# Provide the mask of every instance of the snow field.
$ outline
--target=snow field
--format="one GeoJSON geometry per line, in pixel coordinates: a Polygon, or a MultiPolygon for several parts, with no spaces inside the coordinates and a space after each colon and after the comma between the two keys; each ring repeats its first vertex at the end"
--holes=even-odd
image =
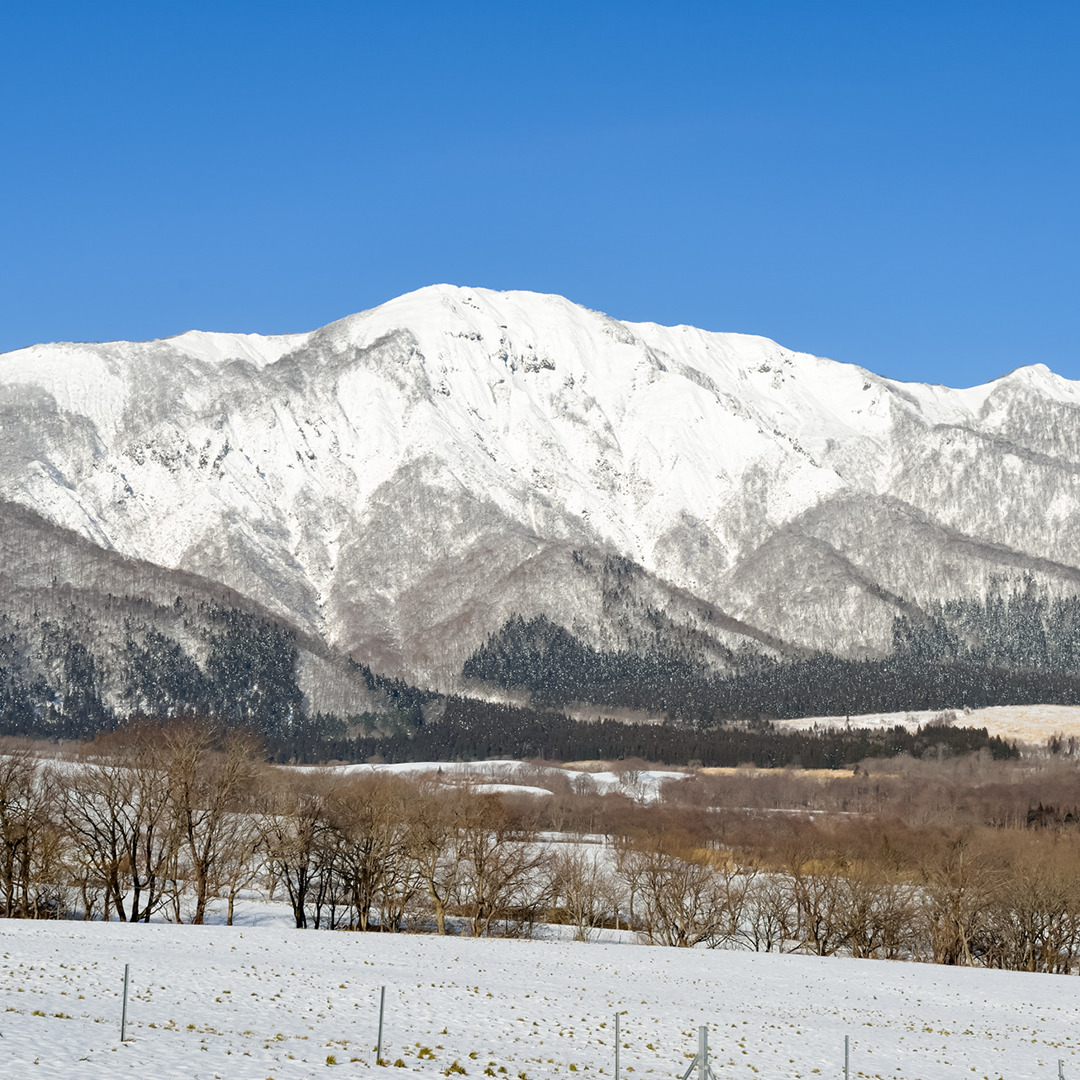
{"type": "Polygon", "coordinates": [[[1055,734],[1067,737],[1080,735],[1080,707],[1065,705],[1022,705],[1018,706],[994,706],[962,711],[949,709],[870,714],[851,716],[811,717],[778,721],[776,726],[790,730],[808,730],[815,727],[842,728],[846,726],[889,729],[899,724],[912,731],[944,713],[953,716],[957,727],[985,727],[989,735],[1041,746],[1055,734]]]}
{"type": "Polygon", "coordinates": [[[722,1078],[814,1080],[842,1076],[844,1035],[851,1037],[851,1076],[878,1080],[1055,1079],[1060,1058],[1068,1079],[1080,1068],[1077,1032],[1079,981],[1066,977],[839,959],[597,944],[297,931],[274,926],[247,927],[4,922],[0,932],[0,1076],[93,1079],[118,1076],[279,1080],[317,1076],[458,1076],[537,1080],[571,1075],[613,1076],[613,1017],[621,1012],[623,1078],[679,1078],[694,1054],[698,1024],[709,1025],[712,1069],[722,1078]],[[127,1044],[118,1043],[124,963],[132,965],[127,1044]],[[379,991],[387,986],[383,1055],[387,1071],[374,1065],[379,991]]]}
{"type": "Polygon", "coordinates": [[[552,791],[540,785],[547,781],[567,780],[602,794],[617,792],[643,803],[660,801],[663,784],[669,781],[686,779],[690,774],[687,770],[667,770],[663,769],[614,771],[595,762],[587,763],[591,768],[575,768],[571,766],[541,766],[515,759],[489,759],[470,762],[408,762],[392,764],[376,764],[362,763],[342,765],[285,766],[293,771],[310,774],[354,777],[385,773],[414,778],[439,775],[443,783],[457,781],[469,785],[475,793],[489,793],[551,795],[552,791]]]}

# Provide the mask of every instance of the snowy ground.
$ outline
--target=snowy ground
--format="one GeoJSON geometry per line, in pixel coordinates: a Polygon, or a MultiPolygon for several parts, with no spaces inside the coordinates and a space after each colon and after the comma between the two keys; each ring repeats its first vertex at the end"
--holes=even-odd
{"type": "Polygon", "coordinates": [[[678,1079],[694,1051],[697,1024],[708,1024],[716,1076],[724,1078],[840,1078],[845,1034],[851,1037],[851,1077],[959,1080],[963,1077],[1056,1080],[1058,1058],[1068,1079],[1080,1073],[1080,979],[884,962],[639,947],[631,944],[583,944],[301,931],[275,926],[245,927],[2,922],[0,928],[0,1076],[66,1078],[138,1077],[255,1080],[341,1075],[397,1075],[374,1066],[379,986],[387,986],[383,1056],[429,1078],[443,1077],[456,1061],[467,1077],[543,1078],[613,1074],[613,1015],[622,1013],[622,1076],[678,1079]],[[128,1042],[118,1042],[124,963],[131,963],[128,1042]]]}
{"type": "Polygon", "coordinates": [[[613,771],[606,762],[582,762],[560,767],[540,766],[514,759],[493,759],[474,762],[410,762],[394,764],[352,764],[336,766],[293,766],[297,771],[352,776],[388,773],[414,778],[426,775],[437,775],[442,782],[461,782],[480,792],[548,795],[553,792],[543,784],[568,781],[580,789],[592,790],[600,794],[619,792],[646,803],[658,801],[663,783],[688,777],[686,771],[657,769],[613,771]]]}
{"type": "Polygon", "coordinates": [[[851,727],[890,728],[900,724],[912,730],[943,714],[954,716],[956,726],[985,727],[990,735],[1042,746],[1053,735],[1080,736],[1080,707],[1055,705],[989,707],[966,712],[959,710],[938,710],[823,717],[811,717],[777,722],[779,727],[798,730],[820,727],[844,727],[850,721],[851,727]]]}

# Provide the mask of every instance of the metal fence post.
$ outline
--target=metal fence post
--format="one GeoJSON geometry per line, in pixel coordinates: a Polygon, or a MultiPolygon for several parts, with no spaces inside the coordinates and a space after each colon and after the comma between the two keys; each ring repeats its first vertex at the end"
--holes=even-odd
{"type": "Polygon", "coordinates": [[[129,964],[125,964],[123,993],[122,1004],[121,1031],[121,1042],[126,1041],[126,1019],[128,998],[129,982],[129,964]]]}
{"type": "Polygon", "coordinates": [[[380,989],[380,997],[377,1048],[376,1065],[381,1064],[382,1058],[383,1025],[385,996],[385,984],[380,989]]]}
{"type": "Polygon", "coordinates": [[[620,1064],[620,1014],[616,1011],[615,1018],[615,1052],[614,1075],[614,1080],[619,1080],[620,1064]]]}
{"type": "Polygon", "coordinates": [[[844,1052],[844,1076],[845,1080],[849,1080],[849,1036],[845,1035],[844,1052]]]}

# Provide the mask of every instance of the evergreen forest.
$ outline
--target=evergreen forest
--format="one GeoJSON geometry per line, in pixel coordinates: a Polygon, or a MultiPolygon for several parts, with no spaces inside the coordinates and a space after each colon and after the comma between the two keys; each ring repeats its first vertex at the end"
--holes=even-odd
{"type": "Polygon", "coordinates": [[[673,763],[785,765],[840,768],[870,756],[958,753],[985,748],[997,758],[1015,750],[977,730],[936,725],[918,732],[849,730],[789,732],[771,722],[789,718],[1029,704],[1080,704],[1080,597],[1053,597],[1027,580],[982,597],[936,602],[894,620],[892,649],[887,655],[859,660],[824,653],[788,655],[742,647],[722,671],[691,650],[600,651],[545,617],[514,616],[467,659],[462,672],[468,687],[499,689],[518,704],[492,704],[482,694],[443,696],[348,661],[358,692],[353,708],[313,710],[301,688],[297,634],[266,616],[208,600],[186,605],[179,597],[166,619],[126,614],[121,642],[95,637],[95,613],[51,604],[44,615],[0,616],[0,734],[84,741],[132,718],[203,717],[259,735],[275,760],[445,760],[503,756],[560,759],[637,757],[673,763]],[[576,706],[629,714],[631,721],[586,723],[570,718],[576,706]]]}

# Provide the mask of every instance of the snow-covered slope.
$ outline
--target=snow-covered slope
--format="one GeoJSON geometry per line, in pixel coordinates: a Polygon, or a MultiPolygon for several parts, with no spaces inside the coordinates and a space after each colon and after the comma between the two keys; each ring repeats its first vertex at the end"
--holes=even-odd
{"type": "Polygon", "coordinates": [[[0,1071],[3,1075],[93,1080],[129,1075],[175,1080],[193,1077],[250,1080],[383,1075],[375,1063],[380,987],[386,986],[382,1055],[409,1077],[463,1076],[551,1080],[571,1074],[614,1075],[614,1014],[620,1013],[620,1079],[674,1080],[687,1069],[696,1050],[697,1025],[708,1026],[711,1068],[729,1080],[821,1080],[842,1077],[847,1036],[851,1077],[881,1080],[952,1080],[957,1077],[1054,1080],[1061,1060],[1066,1078],[1075,1076],[1078,1062],[1077,1011],[1068,977],[922,964],[738,952],[409,935],[298,931],[274,924],[264,907],[259,926],[216,927],[5,920],[0,978],[0,1071]],[[131,965],[125,1044],[119,1043],[124,964],[131,965]]]}
{"type": "Polygon", "coordinates": [[[656,626],[649,613],[662,612],[668,625],[709,634],[721,649],[748,638],[778,648],[823,647],[854,655],[887,647],[893,615],[907,603],[984,590],[992,579],[1028,571],[1055,588],[1075,590],[1080,573],[1080,387],[1036,364],[982,387],[963,390],[892,382],[855,367],[790,351],[764,338],[617,321],[556,296],[435,285],[307,334],[273,337],[193,332],[156,342],[37,346],[0,357],[0,499],[21,503],[111,551],[220,582],[375,667],[445,688],[454,685],[464,659],[512,614],[546,614],[596,644],[627,645],[656,626]]]}

